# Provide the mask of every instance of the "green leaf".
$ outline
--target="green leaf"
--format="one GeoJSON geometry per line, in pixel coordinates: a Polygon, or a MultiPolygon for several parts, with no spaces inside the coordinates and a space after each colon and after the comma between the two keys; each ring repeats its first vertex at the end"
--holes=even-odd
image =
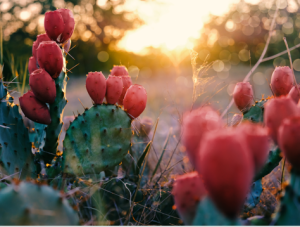
{"type": "Polygon", "coordinates": [[[159,167],[162,160],[164,154],[166,150],[166,148],[168,144],[170,137],[170,132],[169,132],[168,136],[167,136],[163,150],[156,166],[154,170],[152,175],[151,180],[152,181],[153,176],[154,176],[158,168],[159,167]]]}
{"type": "Polygon", "coordinates": [[[138,175],[142,165],[146,156],[150,149],[152,141],[150,141],[147,145],[143,153],[140,157],[137,163],[136,169],[135,173],[136,171],[136,175],[138,175]]]}

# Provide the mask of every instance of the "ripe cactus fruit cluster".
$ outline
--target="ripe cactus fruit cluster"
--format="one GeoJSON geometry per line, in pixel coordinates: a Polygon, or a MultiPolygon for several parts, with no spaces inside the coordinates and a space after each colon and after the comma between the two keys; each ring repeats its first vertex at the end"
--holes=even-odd
{"type": "Polygon", "coordinates": [[[253,100],[253,92],[252,85],[248,82],[240,82],[236,84],[236,85],[233,92],[233,98],[235,103],[239,110],[240,110],[243,112],[244,112],[248,111],[252,104],[253,100]]]}
{"type": "Polygon", "coordinates": [[[293,86],[294,77],[291,68],[287,66],[283,66],[285,67],[276,67],[272,74],[271,81],[270,85],[273,92],[276,97],[283,96],[287,95],[290,91],[293,86]]]}
{"type": "Polygon", "coordinates": [[[191,112],[186,113],[183,118],[182,131],[182,142],[186,148],[189,159],[191,163],[195,166],[198,153],[198,149],[203,137],[207,132],[217,130],[223,127],[222,121],[218,113],[208,106],[204,106],[206,107],[201,107],[191,112]]]}
{"type": "Polygon", "coordinates": [[[243,204],[253,179],[254,171],[254,166],[252,157],[248,147],[243,144],[243,138],[241,137],[239,132],[231,129],[223,129],[213,132],[207,133],[202,140],[200,150],[200,156],[197,162],[198,171],[203,177],[204,184],[210,197],[216,205],[227,217],[232,218],[237,217],[243,204]],[[220,149],[220,144],[222,144],[222,149],[220,149]]]}
{"type": "Polygon", "coordinates": [[[204,187],[203,182],[197,172],[193,172],[180,176],[176,179],[172,190],[172,194],[174,198],[175,202],[176,208],[180,215],[186,225],[191,225],[195,216],[196,212],[197,206],[202,197],[206,195],[206,190],[204,187]]]}
{"type": "Polygon", "coordinates": [[[270,135],[276,144],[278,141],[278,130],[281,124],[285,118],[294,116],[298,116],[300,111],[295,103],[291,98],[282,96],[284,97],[275,98],[268,101],[265,105],[264,118],[264,122],[266,126],[269,130],[270,135]]]}

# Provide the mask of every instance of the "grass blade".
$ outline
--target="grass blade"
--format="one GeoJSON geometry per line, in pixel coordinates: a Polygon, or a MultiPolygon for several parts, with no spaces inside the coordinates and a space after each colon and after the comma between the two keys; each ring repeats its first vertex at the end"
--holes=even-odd
{"type": "Polygon", "coordinates": [[[151,140],[147,145],[144,151],[143,152],[143,153],[140,157],[137,163],[136,169],[135,173],[137,174],[135,175],[139,175],[139,172],[146,156],[150,149],[150,146],[152,142],[151,140]]]}
{"type": "Polygon", "coordinates": [[[159,167],[162,160],[164,154],[166,150],[170,137],[170,131],[167,137],[164,145],[163,150],[156,166],[154,170],[150,181],[152,181],[152,179],[156,172],[158,168],[159,167]]]}

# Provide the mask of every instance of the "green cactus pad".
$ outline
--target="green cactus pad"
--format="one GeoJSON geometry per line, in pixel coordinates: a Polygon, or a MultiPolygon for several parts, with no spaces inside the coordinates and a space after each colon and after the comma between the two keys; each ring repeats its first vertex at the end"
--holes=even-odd
{"type": "Polygon", "coordinates": [[[300,173],[298,172],[292,171],[291,175],[290,184],[286,186],[284,194],[282,198],[281,199],[279,210],[276,215],[274,222],[275,225],[300,225],[300,193],[300,173]]]}
{"type": "Polygon", "coordinates": [[[46,164],[50,164],[57,152],[59,138],[63,124],[63,114],[66,103],[67,105],[66,93],[67,75],[65,72],[61,72],[61,73],[58,78],[54,79],[56,86],[56,95],[55,102],[49,105],[50,107],[51,124],[46,127],[46,131],[45,144],[43,148],[41,146],[40,153],[40,159],[42,159],[46,164]]]}
{"type": "Polygon", "coordinates": [[[254,180],[255,181],[256,181],[269,174],[275,167],[279,165],[279,161],[280,162],[282,158],[281,154],[281,150],[277,147],[276,148],[272,150],[269,152],[267,160],[265,164],[259,172],[255,175],[254,180]]]}
{"type": "Polygon", "coordinates": [[[240,221],[236,219],[231,220],[224,216],[216,207],[209,197],[204,197],[199,203],[197,209],[196,215],[193,222],[193,225],[198,225],[196,226],[203,225],[240,225],[240,221]]]}
{"type": "Polygon", "coordinates": [[[61,193],[48,186],[41,186],[27,182],[23,182],[18,185],[12,185],[5,188],[0,191],[0,210],[1,216],[0,221],[0,225],[79,225],[79,219],[77,214],[71,207],[61,193]]]}
{"type": "Polygon", "coordinates": [[[29,131],[29,138],[30,142],[32,142],[37,150],[39,150],[44,147],[46,134],[45,131],[46,125],[44,124],[36,123],[35,121],[34,126],[34,128],[29,131]]]}
{"type": "Polygon", "coordinates": [[[258,102],[255,103],[247,112],[243,114],[243,120],[249,120],[255,123],[258,123],[263,122],[264,106],[264,104],[268,101],[264,99],[263,99],[258,102]]]}
{"type": "MultiPolygon", "coordinates": [[[[31,143],[29,139],[28,133],[28,129],[24,127],[22,116],[20,115],[18,106],[14,104],[13,99],[9,94],[1,81],[0,82],[0,126],[0,169],[2,173],[9,175],[13,175],[12,177],[20,178],[31,177],[36,177],[36,168],[34,164],[34,156],[31,150],[31,143]]],[[[2,175],[1,178],[5,176],[2,175]]]]}
{"type": "Polygon", "coordinates": [[[260,196],[263,190],[262,186],[261,179],[254,182],[252,184],[251,190],[247,197],[245,202],[244,205],[243,211],[246,212],[250,211],[252,209],[258,204],[260,200],[260,196]]]}
{"type": "Polygon", "coordinates": [[[131,120],[123,110],[117,106],[113,105],[106,105],[96,105],[87,110],[73,121],[66,133],[64,141],[65,173],[74,174],[77,176],[81,176],[87,174],[98,174],[102,171],[113,167],[120,164],[122,160],[129,151],[131,144],[131,138],[132,134],[131,127],[131,120]]]}

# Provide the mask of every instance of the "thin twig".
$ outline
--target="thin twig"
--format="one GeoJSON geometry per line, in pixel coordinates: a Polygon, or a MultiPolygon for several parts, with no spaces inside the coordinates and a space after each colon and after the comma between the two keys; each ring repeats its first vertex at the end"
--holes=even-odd
{"type": "MultiPolygon", "coordinates": [[[[244,82],[248,81],[249,79],[249,78],[256,69],[259,66],[263,59],[265,55],[269,45],[272,34],[272,32],[274,28],[275,21],[278,10],[278,6],[276,6],[276,10],[273,17],[271,25],[269,32],[267,41],[262,53],[259,59],[253,67],[246,76],[243,81],[244,82]]],[[[233,104],[234,101],[232,97],[230,104],[229,102],[229,104],[225,109],[222,114],[221,117],[225,116],[226,114],[233,104]]]]}

